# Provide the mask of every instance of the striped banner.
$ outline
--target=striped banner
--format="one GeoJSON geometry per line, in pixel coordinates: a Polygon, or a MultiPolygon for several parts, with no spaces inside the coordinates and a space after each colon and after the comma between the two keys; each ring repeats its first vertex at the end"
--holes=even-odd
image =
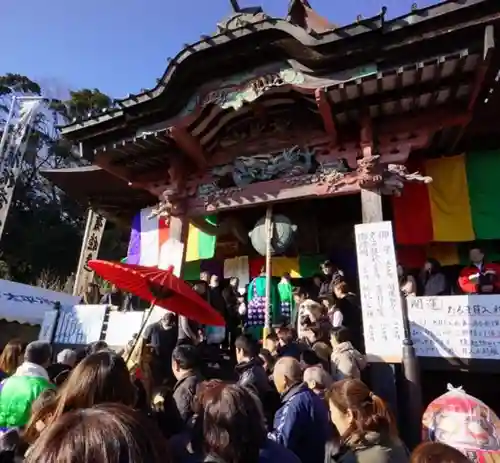
{"type": "Polygon", "coordinates": [[[500,208],[497,201],[500,166],[500,151],[489,151],[487,152],[473,152],[463,155],[427,160],[420,166],[420,170],[433,178],[433,182],[426,185],[411,184],[406,186],[401,197],[393,198],[394,223],[396,242],[402,245],[421,245],[433,242],[467,242],[477,240],[500,239],[500,208]]]}

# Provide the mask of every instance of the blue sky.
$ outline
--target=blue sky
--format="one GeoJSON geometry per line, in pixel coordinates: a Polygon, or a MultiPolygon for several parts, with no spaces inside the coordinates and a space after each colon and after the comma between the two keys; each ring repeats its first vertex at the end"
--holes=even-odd
{"type": "MultiPolygon", "coordinates": [[[[168,57],[174,57],[184,44],[197,41],[200,35],[215,32],[216,23],[231,13],[230,0],[87,0],[83,2],[72,0],[52,0],[44,2],[38,0],[8,1],[2,7],[2,26],[0,30],[0,41],[4,46],[0,59],[0,74],[11,72],[24,74],[48,86],[49,96],[58,97],[69,88],[96,87],[116,98],[124,97],[129,93],[136,93],[142,88],[151,88],[166,68],[168,57]]],[[[339,25],[352,23],[358,15],[370,16],[376,14],[383,5],[387,6],[389,17],[395,17],[409,12],[413,1],[407,0],[310,0],[311,5],[320,13],[339,25]]],[[[274,16],[285,16],[289,0],[240,0],[240,6],[261,5],[268,14],[274,16]]],[[[421,0],[416,2],[421,8],[438,2],[437,0],[421,0]]]]}

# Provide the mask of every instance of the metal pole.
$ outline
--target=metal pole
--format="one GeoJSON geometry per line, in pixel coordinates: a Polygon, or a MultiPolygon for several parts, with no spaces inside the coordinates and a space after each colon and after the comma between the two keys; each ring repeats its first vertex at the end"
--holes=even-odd
{"type": "Polygon", "coordinates": [[[266,276],[265,299],[266,309],[265,318],[264,337],[272,331],[272,315],[271,292],[272,269],[271,264],[272,249],[271,244],[273,236],[272,211],[272,205],[268,205],[266,212],[265,226],[266,228],[266,262],[265,266],[266,276]]]}
{"type": "Polygon", "coordinates": [[[411,329],[408,314],[408,309],[406,295],[401,295],[403,325],[404,331],[402,364],[404,377],[404,389],[406,397],[405,403],[406,413],[405,425],[406,443],[408,447],[412,450],[421,442],[421,422],[423,411],[423,404],[419,362],[416,353],[411,336],[411,329]]]}
{"type": "Polygon", "coordinates": [[[17,98],[16,96],[13,96],[10,108],[5,124],[1,139],[0,140],[0,166],[3,162],[4,152],[5,145],[7,141],[9,132],[9,128],[10,122],[14,114],[15,106],[15,105],[17,98]]]}

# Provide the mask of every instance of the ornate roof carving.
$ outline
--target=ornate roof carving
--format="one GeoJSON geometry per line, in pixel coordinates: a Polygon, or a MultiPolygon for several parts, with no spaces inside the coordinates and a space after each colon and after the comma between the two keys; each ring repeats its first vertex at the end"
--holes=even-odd
{"type": "Polygon", "coordinates": [[[247,25],[264,21],[270,18],[260,7],[254,7],[250,8],[245,8],[235,12],[231,16],[217,24],[217,30],[216,34],[220,34],[225,32],[247,26],[247,25]]]}

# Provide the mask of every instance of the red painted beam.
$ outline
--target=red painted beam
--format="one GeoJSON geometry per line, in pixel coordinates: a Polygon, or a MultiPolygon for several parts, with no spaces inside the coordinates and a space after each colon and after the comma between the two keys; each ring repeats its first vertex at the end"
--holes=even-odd
{"type": "Polygon", "coordinates": [[[347,178],[345,184],[332,191],[329,192],[326,185],[309,184],[296,186],[296,185],[286,183],[281,179],[251,184],[241,191],[235,191],[226,199],[218,201],[216,205],[210,205],[206,206],[203,200],[194,198],[188,200],[187,207],[188,214],[193,216],[206,214],[208,212],[221,211],[253,206],[261,204],[265,204],[296,200],[302,200],[324,198],[342,195],[351,194],[359,191],[359,187],[353,178],[356,174],[352,174],[352,182],[347,178]]]}
{"type": "Polygon", "coordinates": [[[332,112],[329,102],[328,103],[327,90],[321,87],[315,90],[315,97],[319,112],[322,118],[323,124],[326,132],[332,139],[333,144],[337,144],[337,131],[335,123],[333,119],[332,112]]]}

